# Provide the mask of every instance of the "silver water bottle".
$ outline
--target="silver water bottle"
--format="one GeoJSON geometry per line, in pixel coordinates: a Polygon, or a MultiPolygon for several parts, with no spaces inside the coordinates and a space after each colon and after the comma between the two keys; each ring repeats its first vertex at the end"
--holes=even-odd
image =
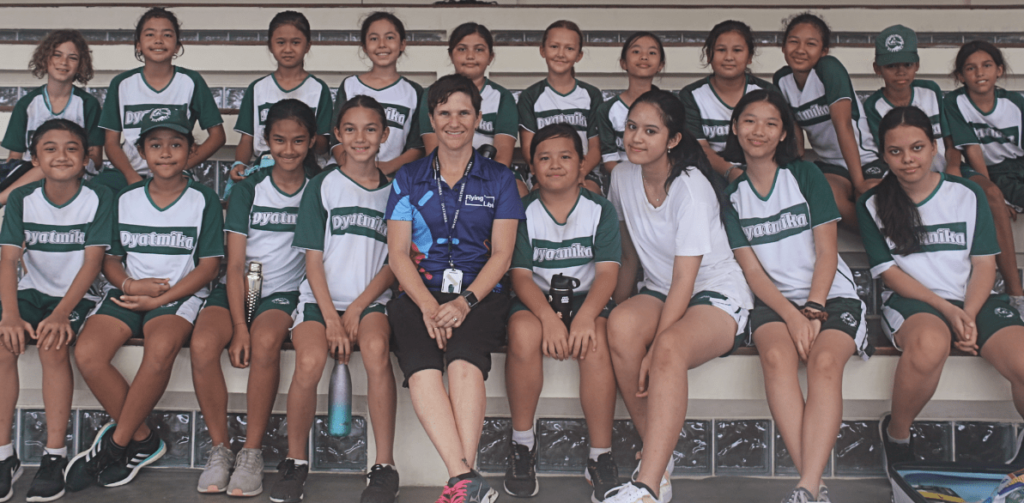
{"type": "Polygon", "coordinates": [[[263,280],[262,263],[253,260],[249,265],[247,273],[245,277],[247,288],[245,302],[245,309],[246,323],[251,325],[252,321],[261,299],[261,293],[263,280]]]}
{"type": "Polygon", "coordinates": [[[329,386],[328,423],[330,435],[334,437],[345,437],[350,434],[352,425],[352,386],[350,372],[347,364],[337,360],[336,365],[332,373],[329,386]]]}

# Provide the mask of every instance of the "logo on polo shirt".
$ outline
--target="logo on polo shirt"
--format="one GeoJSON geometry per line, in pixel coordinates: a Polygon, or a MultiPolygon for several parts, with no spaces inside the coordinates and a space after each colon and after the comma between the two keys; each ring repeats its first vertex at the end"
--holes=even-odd
{"type": "Polygon", "coordinates": [[[150,120],[153,122],[161,122],[166,120],[171,117],[171,110],[167,108],[158,108],[153,110],[150,114],[150,120]]]}
{"type": "Polygon", "coordinates": [[[78,312],[74,311],[73,311],[69,314],[68,319],[70,323],[74,323],[80,320],[81,316],[78,312]]]}
{"type": "Polygon", "coordinates": [[[250,225],[254,228],[264,227],[270,225],[280,225],[295,226],[297,219],[297,214],[285,211],[255,211],[251,213],[250,221],[250,225]]]}
{"type": "Polygon", "coordinates": [[[936,229],[927,231],[922,235],[921,244],[925,246],[930,245],[957,245],[966,246],[966,233],[945,227],[941,227],[936,229]]]}
{"type": "Polygon", "coordinates": [[[494,208],[495,196],[469,195],[468,193],[465,197],[465,204],[469,206],[477,206],[490,208],[494,208]]]}
{"type": "Polygon", "coordinates": [[[331,235],[356,234],[372,238],[382,242],[386,242],[387,232],[387,224],[383,213],[375,210],[359,207],[332,208],[329,222],[331,235]]]}
{"type": "Polygon", "coordinates": [[[562,113],[546,117],[537,117],[537,124],[538,130],[543,128],[548,125],[564,123],[569,124],[579,129],[585,129],[587,126],[587,116],[583,113],[578,111],[571,114],[562,113]]]}

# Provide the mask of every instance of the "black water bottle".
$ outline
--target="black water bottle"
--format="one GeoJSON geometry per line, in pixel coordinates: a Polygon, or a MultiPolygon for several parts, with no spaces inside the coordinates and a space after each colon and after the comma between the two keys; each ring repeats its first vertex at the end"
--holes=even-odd
{"type": "Polygon", "coordinates": [[[482,156],[488,159],[493,160],[497,152],[497,150],[494,146],[489,144],[485,144],[480,146],[477,150],[480,154],[482,156]]]}
{"type": "Polygon", "coordinates": [[[580,280],[576,278],[558,274],[553,276],[550,283],[549,300],[551,306],[555,312],[559,315],[566,326],[567,330],[570,329],[574,289],[580,286],[580,280]]]}

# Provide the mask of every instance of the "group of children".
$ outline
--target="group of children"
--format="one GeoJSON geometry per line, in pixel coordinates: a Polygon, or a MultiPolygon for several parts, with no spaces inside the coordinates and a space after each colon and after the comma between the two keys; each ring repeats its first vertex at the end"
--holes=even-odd
{"type": "MultiPolygon", "coordinates": [[[[583,33],[572,21],[556,21],[545,30],[540,51],[549,74],[518,98],[485,76],[495,55],[491,33],[477,22],[454,28],[447,48],[456,72],[476,85],[481,103],[472,147],[491,145],[495,162],[511,166],[518,140],[530,174],[516,173],[526,218],[520,222],[509,274],[515,297],[509,310],[506,376],[513,431],[504,490],[517,498],[537,495],[535,414],[543,385],[542,357],[579,362],[581,400],[591,445],[585,474],[597,503],[666,503],[672,499],[673,448],[686,418],[688,370],[750,343],[759,349],[770,410],[801,478],[784,502],[830,501],[821,479],[841,423],[843,365],[855,353],[867,359],[866,308],[837,249],[838,224],[860,233],[875,277],[884,278],[883,328],[903,354],[896,370],[892,413],[879,422],[888,464],[911,459],[910,425],[934,392],[951,346],[988,359],[1010,382],[1018,411],[1024,411],[1024,303],[1009,223],[1024,206],[1023,98],[995,85],[1007,67],[1000,50],[986,42],[969,42],[958,52],[953,76],[962,87],[944,97],[935,82],[914,79],[919,66],[916,35],[904,26],[889,27],[876,37],[874,70],[886,84],[862,104],[841,61],[829,55],[830,29],[821,17],[801,13],[787,22],[782,47],[786,63],[770,83],[750,75],[756,39],[747,24],[728,20],[712,28],[701,55],[712,73],[674,94],[652,85],[666,61],[660,37],[641,31],[628,38],[619,57],[629,85],[617,98],[603,103],[600,90],[576,78],[574,66],[583,56],[583,33]],[[611,453],[611,431],[617,391],[644,442],[640,466],[623,485],[611,453]],[[577,281],[569,321],[552,308],[547,291],[566,276],[577,281]],[[989,295],[998,268],[1010,295],[989,295]],[[810,375],[805,399],[796,374],[802,361],[810,375]],[[818,159],[803,161],[805,136],[818,159]]],[[[396,69],[407,40],[404,25],[393,13],[375,12],[362,21],[359,40],[373,68],[343,80],[333,105],[328,86],[303,68],[311,43],[309,22],[297,11],[280,12],[270,23],[267,42],[278,69],[247,87],[235,128],[240,132],[226,217],[215,192],[184,175],[225,144],[221,115],[202,76],[171,64],[182,48],[179,22],[172,12],[157,7],[143,14],[135,30],[135,54],[144,65],[113,78],[103,105],[79,87],[93,76],[89,47],[78,31],[58,29],[40,43],[29,67],[48,82],[18,101],[2,146],[34,167],[0,196],[5,205],[0,245],[0,379],[18,384],[17,359],[34,342],[42,364],[48,442],[27,501],[50,501],[92,485],[121,486],[166,453],[166,445],[144,422],[166,389],[175,357],[189,338],[195,391],[213,442],[197,491],[251,497],[263,492],[262,440],[279,388],[281,344],[291,339],[297,358],[288,395],[288,452],[270,492],[271,502],[300,502],[309,466],[308,437],[316,409],[316,389],[329,355],[347,362],[357,344],[367,372],[369,412],[377,453],[361,503],[394,502],[400,485],[393,454],[397,389],[390,357],[392,340],[387,308],[397,278],[388,263],[386,211],[395,172],[439,146],[426,91],[396,69]],[[111,419],[88,448],[69,461],[63,438],[72,403],[71,344],[80,373],[111,419]],[[236,453],[229,448],[226,389],[219,358],[226,348],[233,366],[248,369],[246,444],[236,453]],[[130,385],[110,361],[131,337],[143,338],[143,361],[130,385]],[[262,298],[251,322],[246,319],[244,273],[252,260],[264,264],[262,298]],[[201,145],[191,136],[196,122],[209,134],[201,145]],[[104,150],[112,168],[101,169],[104,150]]],[[[8,500],[22,469],[10,437],[18,386],[0,394],[0,502],[8,500]]],[[[465,501],[448,490],[439,501],[465,501]]],[[[482,501],[498,497],[488,486],[482,501]]]]}

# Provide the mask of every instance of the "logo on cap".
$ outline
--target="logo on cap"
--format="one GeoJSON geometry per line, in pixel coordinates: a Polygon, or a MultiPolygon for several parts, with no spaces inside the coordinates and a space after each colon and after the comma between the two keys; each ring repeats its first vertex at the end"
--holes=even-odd
{"type": "Polygon", "coordinates": [[[890,34],[886,39],[886,48],[891,52],[898,52],[904,48],[904,41],[901,35],[895,34],[890,34]]]}
{"type": "Polygon", "coordinates": [[[153,122],[161,122],[166,120],[171,117],[171,110],[168,108],[158,108],[153,110],[150,114],[150,120],[153,122]]]}

